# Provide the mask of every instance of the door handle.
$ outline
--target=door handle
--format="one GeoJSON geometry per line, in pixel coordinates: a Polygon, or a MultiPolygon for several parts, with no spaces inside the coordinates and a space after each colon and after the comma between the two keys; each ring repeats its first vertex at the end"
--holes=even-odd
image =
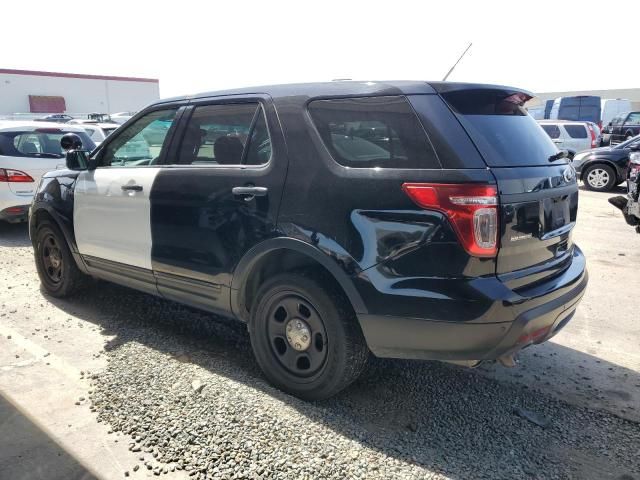
{"type": "Polygon", "coordinates": [[[246,201],[249,201],[255,197],[259,196],[260,197],[266,196],[268,192],[268,187],[248,186],[244,186],[242,187],[233,187],[231,192],[235,195],[239,196],[243,196],[246,201]]]}
{"type": "Polygon", "coordinates": [[[143,191],[143,187],[144,186],[132,184],[134,185],[122,185],[121,188],[124,191],[130,191],[139,192],[143,191]]]}

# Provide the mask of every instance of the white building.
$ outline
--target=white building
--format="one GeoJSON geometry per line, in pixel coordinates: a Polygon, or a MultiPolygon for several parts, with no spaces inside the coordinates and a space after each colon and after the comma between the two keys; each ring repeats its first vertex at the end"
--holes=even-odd
{"type": "Polygon", "coordinates": [[[18,113],[44,114],[49,113],[83,114],[95,112],[100,113],[113,113],[123,111],[136,111],[159,98],[159,83],[158,79],[62,73],[20,70],[0,69],[0,115],[10,115],[18,113]]]}

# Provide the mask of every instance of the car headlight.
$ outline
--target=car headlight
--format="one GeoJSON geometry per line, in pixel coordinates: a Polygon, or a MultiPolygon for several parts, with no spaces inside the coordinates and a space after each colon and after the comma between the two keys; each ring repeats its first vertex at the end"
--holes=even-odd
{"type": "Polygon", "coordinates": [[[583,152],[575,155],[573,159],[575,163],[576,162],[582,162],[588,156],[590,152],[583,152]]]}

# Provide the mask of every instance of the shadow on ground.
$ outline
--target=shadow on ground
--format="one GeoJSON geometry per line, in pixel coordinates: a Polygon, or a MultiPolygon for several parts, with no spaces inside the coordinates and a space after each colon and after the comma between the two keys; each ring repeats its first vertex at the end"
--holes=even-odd
{"type": "MultiPolygon", "coordinates": [[[[288,404],[312,421],[322,423],[341,435],[403,461],[455,478],[544,478],[548,465],[568,476],[586,479],[640,479],[639,464],[634,460],[633,441],[638,442],[638,424],[607,413],[571,405],[524,384],[497,381],[483,374],[438,363],[372,359],[371,365],[359,381],[335,398],[320,403],[306,403],[275,390],[266,383],[253,358],[245,326],[238,322],[223,319],[111,284],[98,283],[95,287],[70,300],[48,299],[62,310],[102,327],[103,334],[116,336],[107,344],[107,351],[133,341],[175,357],[189,351],[189,361],[211,372],[260,390],[288,404]],[[543,428],[514,414],[515,408],[524,408],[549,421],[550,426],[543,428]],[[495,464],[504,465],[504,471],[495,471],[495,464]]],[[[576,383],[588,391],[587,380],[571,378],[563,372],[562,365],[565,361],[594,363],[597,359],[581,352],[550,343],[545,348],[550,360],[536,375],[545,376],[545,369],[554,368],[554,381],[576,383]]],[[[640,374],[599,360],[599,365],[640,385],[640,374]]]]}
{"type": "Polygon", "coordinates": [[[31,245],[28,235],[28,227],[27,223],[12,224],[0,221],[0,247],[26,247],[31,245]]]}
{"type": "Polygon", "coordinates": [[[0,394],[0,453],[0,478],[10,480],[87,480],[97,478],[75,459],[71,456],[46,433],[33,423],[5,398],[0,394]]]}

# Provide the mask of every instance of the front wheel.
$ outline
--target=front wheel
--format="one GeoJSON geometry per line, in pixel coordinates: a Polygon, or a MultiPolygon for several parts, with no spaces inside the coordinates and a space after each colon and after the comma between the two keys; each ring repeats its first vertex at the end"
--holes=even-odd
{"type": "Polygon", "coordinates": [[[288,273],[275,276],[259,289],[251,313],[249,328],[251,342],[257,362],[270,382],[282,390],[306,400],[318,400],[328,398],[346,387],[358,377],[364,368],[369,352],[355,315],[340,292],[321,276],[306,273],[288,273]]]}
{"type": "Polygon", "coordinates": [[[617,181],[615,173],[612,168],[606,165],[598,164],[588,167],[583,178],[586,186],[588,189],[596,191],[610,191],[615,186],[617,181]]]}
{"type": "Polygon", "coordinates": [[[38,226],[35,235],[34,251],[36,266],[41,283],[45,291],[50,295],[56,297],[63,297],[71,295],[81,288],[87,278],[78,268],[62,233],[55,224],[45,221],[38,226]]]}

